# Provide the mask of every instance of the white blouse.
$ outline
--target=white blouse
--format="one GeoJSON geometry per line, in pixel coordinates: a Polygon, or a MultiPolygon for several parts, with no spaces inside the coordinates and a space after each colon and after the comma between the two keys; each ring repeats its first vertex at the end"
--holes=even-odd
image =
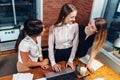
{"type": "Polygon", "coordinates": [[[20,51],[27,52],[29,52],[29,57],[32,61],[37,62],[39,57],[42,57],[42,53],[41,42],[41,37],[39,37],[41,36],[37,37],[37,44],[35,43],[31,37],[27,36],[20,42],[19,46],[18,57],[18,61],[22,63],[23,63],[22,60],[20,53],[20,51]]]}
{"type": "Polygon", "coordinates": [[[72,62],[75,56],[75,55],[77,48],[79,39],[78,41],[78,35],[79,31],[78,28],[78,24],[76,23],[74,24],[67,24],[59,27],[55,27],[54,25],[50,27],[49,32],[49,40],[48,45],[49,43],[49,57],[52,65],[56,64],[54,56],[54,46],[56,50],[57,49],[63,49],[72,47],[72,49],[70,57],[68,61],[71,62],[72,62]],[[55,43],[55,47],[54,45],[55,43]]]}

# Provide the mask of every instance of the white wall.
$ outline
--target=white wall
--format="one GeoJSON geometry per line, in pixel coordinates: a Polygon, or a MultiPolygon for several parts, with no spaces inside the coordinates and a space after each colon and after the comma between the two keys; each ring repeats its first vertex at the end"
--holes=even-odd
{"type": "Polygon", "coordinates": [[[36,0],[36,9],[37,15],[37,19],[43,20],[43,0],[36,0]]]}
{"type": "Polygon", "coordinates": [[[105,10],[107,5],[108,0],[94,0],[93,2],[92,9],[90,17],[90,21],[97,17],[104,17],[105,10]]]}

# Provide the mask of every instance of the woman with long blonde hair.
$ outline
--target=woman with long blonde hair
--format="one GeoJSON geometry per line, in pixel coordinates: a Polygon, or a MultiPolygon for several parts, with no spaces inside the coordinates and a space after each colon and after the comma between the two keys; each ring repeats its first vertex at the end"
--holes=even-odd
{"type": "Polygon", "coordinates": [[[89,48],[91,48],[91,51],[88,53],[90,53],[90,57],[88,62],[86,66],[87,66],[88,69],[92,74],[94,71],[91,66],[92,65],[90,65],[92,61],[95,57],[99,51],[103,46],[106,40],[107,32],[107,23],[105,19],[101,18],[95,18],[95,19],[90,22],[89,22],[87,26],[79,26],[79,39],[78,50],[76,54],[76,57],[82,57],[86,55],[88,51],[89,48]]]}

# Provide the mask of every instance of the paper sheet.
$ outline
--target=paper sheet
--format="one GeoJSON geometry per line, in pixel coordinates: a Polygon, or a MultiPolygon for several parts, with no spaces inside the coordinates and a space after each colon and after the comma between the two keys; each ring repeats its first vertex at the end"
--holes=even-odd
{"type": "Polygon", "coordinates": [[[104,78],[95,78],[97,79],[92,79],[95,80],[104,80],[104,78]]]}
{"type": "Polygon", "coordinates": [[[47,80],[45,77],[43,78],[39,78],[35,80],[47,80]]]}
{"type": "Polygon", "coordinates": [[[33,74],[29,73],[15,73],[17,74],[13,74],[13,76],[12,80],[33,80],[33,74]]]}
{"type": "MultiPolygon", "coordinates": [[[[103,66],[103,64],[97,60],[95,59],[94,59],[91,64],[92,67],[95,71],[102,66],[103,66]]],[[[88,55],[87,55],[84,57],[78,59],[85,64],[87,64],[88,61],[90,56],[88,55]]]]}

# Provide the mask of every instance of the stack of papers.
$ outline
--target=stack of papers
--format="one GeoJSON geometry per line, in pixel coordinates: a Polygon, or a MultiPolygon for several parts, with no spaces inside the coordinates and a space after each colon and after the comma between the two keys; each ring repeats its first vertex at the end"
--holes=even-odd
{"type": "MultiPolygon", "coordinates": [[[[102,66],[103,66],[103,64],[97,60],[95,59],[94,59],[91,64],[92,67],[95,71],[102,66]]],[[[81,58],[78,59],[85,64],[87,64],[90,56],[88,55],[85,56],[81,58]]]]}
{"type": "Polygon", "coordinates": [[[33,80],[33,74],[29,73],[15,73],[17,74],[13,74],[13,79],[11,80],[33,80]]]}

